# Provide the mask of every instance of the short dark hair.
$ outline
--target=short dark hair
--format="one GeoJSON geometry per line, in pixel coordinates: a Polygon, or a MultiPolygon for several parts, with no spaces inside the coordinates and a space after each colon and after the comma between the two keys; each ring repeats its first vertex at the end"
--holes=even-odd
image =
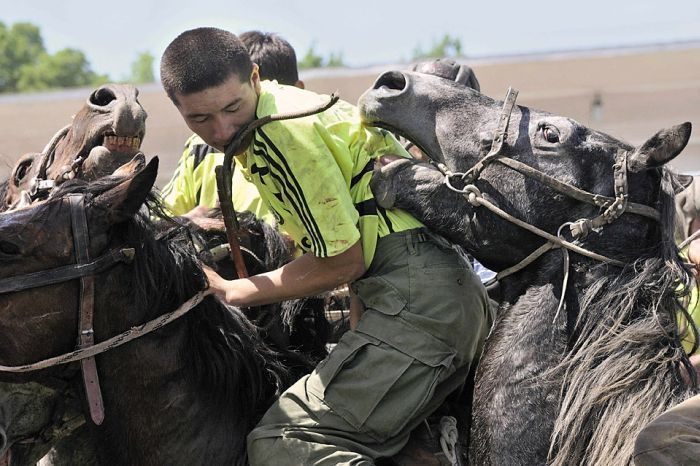
{"type": "Polygon", "coordinates": [[[167,94],[173,102],[177,103],[176,94],[189,94],[201,91],[222,84],[234,74],[243,82],[247,82],[252,72],[252,62],[244,44],[235,34],[218,28],[204,27],[186,31],[181,34],[170,43],[163,54],[160,67],[161,79],[162,84],[167,94]]]}
{"type": "Polygon", "coordinates": [[[276,80],[281,84],[294,86],[299,79],[298,74],[296,53],[292,46],[285,39],[274,33],[266,33],[255,30],[241,33],[239,37],[247,49],[249,53],[251,60],[259,66],[260,79],[276,80]]]}

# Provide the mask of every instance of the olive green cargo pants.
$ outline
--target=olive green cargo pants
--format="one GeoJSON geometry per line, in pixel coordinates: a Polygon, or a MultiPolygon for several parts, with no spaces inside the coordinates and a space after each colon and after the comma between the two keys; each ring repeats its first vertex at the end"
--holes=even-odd
{"type": "Polygon", "coordinates": [[[700,465],[700,394],[689,399],[666,411],[646,426],[639,434],[635,443],[634,456],[634,462],[636,466],[683,466],[700,465]]]}
{"type": "Polygon", "coordinates": [[[251,465],[299,466],[316,465],[350,465],[373,464],[374,459],[395,455],[407,441],[410,431],[441,404],[447,395],[463,384],[472,364],[476,362],[493,319],[486,291],[467,263],[443,240],[421,229],[395,233],[379,239],[374,259],[368,272],[351,286],[365,304],[365,311],[355,331],[347,332],[328,356],[314,371],[289,388],[269,410],[248,437],[248,454],[251,465]]]}

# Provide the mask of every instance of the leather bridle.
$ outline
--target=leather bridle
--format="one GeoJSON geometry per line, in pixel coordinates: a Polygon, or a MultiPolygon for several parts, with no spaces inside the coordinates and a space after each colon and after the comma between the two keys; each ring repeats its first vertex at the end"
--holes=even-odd
{"type": "MultiPolygon", "coordinates": [[[[94,345],[93,317],[94,313],[94,275],[110,268],[119,263],[129,263],[134,257],[134,248],[123,248],[111,250],[91,262],[89,254],[89,234],[84,204],[84,196],[80,194],[70,194],[63,198],[69,201],[74,250],[76,260],[75,264],[7,278],[0,280],[0,294],[6,294],[79,279],[81,285],[79,309],[78,348],[85,349],[94,345]]],[[[104,420],[104,409],[94,356],[81,360],[81,366],[86,396],[92,420],[99,426],[104,420]]]]}
{"type": "Polygon", "coordinates": [[[70,194],[63,199],[69,199],[76,260],[76,264],[0,279],[0,295],[7,294],[77,279],[81,279],[81,291],[79,315],[79,331],[78,346],[75,350],[37,362],[16,366],[0,365],[0,372],[19,373],[29,372],[79,361],[93,361],[81,365],[92,419],[96,424],[100,424],[104,418],[104,413],[98,380],[93,358],[97,355],[118,347],[157,330],[183,316],[201,303],[206,296],[206,290],[200,291],[183,303],[175,310],[165,313],[147,322],[130,328],[123,332],[108,339],[95,344],[92,323],[94,300],[94,275],[109,269],[119,263],[131,263],[136,251],[132,248],[113,248],[93,261],[88,258],[89,234],[84,206],[84,198],[82,194],[70,194]]]}
{"type": "MultiPolygon", "coordinates": [[[[526,229],[548,240],[550,247],[542,251],[543,253],[550,249],[558,247],[565,248],[599,261],[619,266],[625,266],[623,262],[609,258],[586,249],[561,237],[562,230],[567,226],[574,241],[581,240],[592,231],[598,232],[606,225],[618,218],[624,213],[634,213],[660,222],[660,215],[657,210],[647,205],[628,202],[627,163],[629,151],[621,150],[616,154],[616,160],[613,166],[615,198],[588,192],[570,184],[561,181],[539,170],[504,155],[503,151],[506,146],[507,129],[518,92],[509,88],[492,142],[489,152],[465,173],[456,173],[449,170],[443,163],[433,162],[443,174],[448,188],[464,195],[473,206],[484,206],[501,217],[526,229]],[[480,177],[483,170],[493,163],[499,163],[546,185],[552,189],[582,202],[586,202],[604,209],[601,214],[592,218],[585,218],[563,224],[560,228],[556,236],[507,214],[482,196],[480,191],[474,184],[480,177]],[[462,188],[454,187],[458,180],[462,188]]],[[[521,269],[535,259],[538,255],[523,265],[519,264],[497,275],[497,279],[521,269]]]]}
{"type": "Polygon", "coordinates": [[[614,184],[614,197],[609,197],[589,192],[559,180],[539,170],[504,155],[503,151],[506,146],[508,126],[518,93],[515,89],[509,87],[502,109],[489,152],[465,173],[456,173],[451,171],[442,163],[431,159],[431,163],[439,169],[445,177],[444,182],[449,189],[464,195],[468,202],[475,207],[483,206],[500,217],[525,229],[547,240],[544,244],[518,263],[498,273],[486,286],[492,284],[505,277],[521,270],[550,250],[560,248],[564,256],[564,275],[560,300],[555,319],[563,307],[569,272],[569,250],[598,261],[620,267],[625,267],[625,263],[588,250],[576,243],[587,236],[592,231],[599,232],[606,225],[611,223],[625,213],[632,213],[660,222],[660,215],[657,210],[647,205],[628,201],[627,162],[630,151],[618,150],[613,168],[614,184]],[[479,179],[483,170],[494,163],[499,163],[528,177],[532,178],[558,192],[580,201],[594,205],[604,209],[602,213],[592,218],[584,218],[562,224],[554,235],[509,214],[483,197],[480,191],[474,183],[479,179]],[[573,241],[568,241],[562,237],[563,230],[568,227],[573,241]],[[458,180],[462,188],[454,187],[458,180]]]}

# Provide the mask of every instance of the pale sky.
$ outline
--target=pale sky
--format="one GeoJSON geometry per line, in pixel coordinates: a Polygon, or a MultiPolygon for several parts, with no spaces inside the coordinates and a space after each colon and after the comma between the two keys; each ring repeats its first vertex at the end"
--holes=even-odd
{"type": "Polygon", "coordinates": [[[108,73],[114,81],[129,75],[131,64],[140,52],[147,51],[155,55],[157,67],[162,51],[173,38],[186,29],[202,26],[215,26],[238,33],[252,29],[279,33],[293,45],[301,57],[311,45],[325,58],[331,53],[341,53],[346,64],[356,67],[409,61],[416,46],[426,49],[445,34],[460,38],[464,55],[477,58],[524,53],[656,44],[683,41],[700,41],[700,0],[563,0],[552,2],[513,0],[509,1],[431,0],[422,2],[367,0],[334,1],[330,0],[257,0],[245,2],[237,0],[119,0],[110,2],[75,0],[0,0],[0,20],[7,25],[20,21],[29,21],[39,26],[46,46],[50,54],[67,47],[83,50],[96,73],[108,73]],[[424,5],[420,7],[405,7],[415,3],[424,5]]]}

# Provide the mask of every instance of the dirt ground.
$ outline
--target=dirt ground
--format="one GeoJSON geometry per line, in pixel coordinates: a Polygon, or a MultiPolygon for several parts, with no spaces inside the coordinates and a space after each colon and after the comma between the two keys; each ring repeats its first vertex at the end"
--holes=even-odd
{"type": "MultiPolygon", "coordinates": [[[[673,164],[679,171],[700,173],[700,44],[689,45],[659,48],[616,50],[537,56],[525,56],[473,61],[463,60],[474,68],[482,87],[482,92],[497,99],[502,99],[509,85],[520,90],[518,103],[574,118],[582,123],[633,143],[640,144],[660,129],[687,121],[697,124],[688,146],[673,164]]],[[[0,96],[0,179],[6,177],[14,161],[23,153],[40,151],[56,131],[70,122],[71,117],[82,105],[93,89],[77,89],[59,92],[0,96]]],[[[158,155],[162,161],[157,185],[162,186],[170,177],[181,154],[184,141],[191,134],[158,84],[140,86],[140,101],[148,113],[147,130],[142,149],[147,156],[158,155]]],[[[354,103],[382,72],[393,69],[406,69],[405,63],[360,69],[315,70],[301,75],[309,90],[326,93],[338,90],[343,99],[354,103]]]]}

